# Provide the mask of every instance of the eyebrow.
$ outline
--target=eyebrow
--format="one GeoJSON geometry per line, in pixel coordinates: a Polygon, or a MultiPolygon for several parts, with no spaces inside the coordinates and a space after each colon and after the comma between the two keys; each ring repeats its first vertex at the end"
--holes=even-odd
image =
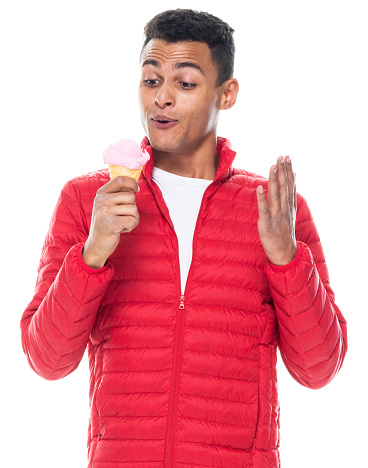
{"type": "MultiPolygon", "coordinates": [[[[194,68],[199,70],[203,75],[205,74],[202,68],[198,64],[191,62],[176,62],[174,66],[175,69],[188,68],[194,68]]],[[[143,62],[142,67],[146,65],[151,65],[156,67],[159,68],[161,67],[160,63],[156,60],[152,59],[148,59],[143,62]]]]}

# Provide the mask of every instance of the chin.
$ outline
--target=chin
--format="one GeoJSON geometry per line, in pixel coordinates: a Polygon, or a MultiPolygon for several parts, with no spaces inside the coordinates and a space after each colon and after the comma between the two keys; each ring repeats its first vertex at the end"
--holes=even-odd
{"type": "Polygon", "coordinates": [[[156,150],[162,152],[171,153],[175,153],[179,151],[180,151],[180,144],[172,138],[168,135],[161,137],[151,134],[149,134],[148,138],[150,142],[151,147],[156,150]]]}

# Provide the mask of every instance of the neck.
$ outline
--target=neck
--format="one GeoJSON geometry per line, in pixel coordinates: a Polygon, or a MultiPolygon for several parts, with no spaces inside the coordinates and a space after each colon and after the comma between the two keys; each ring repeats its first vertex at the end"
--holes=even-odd
{"type": "Polygon", "coordinates": [[[185,151],[171,153],[157,150],[153,148],[153,154],[155,163],[155,167],[171,173],[185,177],[209,180],[214,180],[218,165],[219,165],[219,157],[216,150],[216,137],[204,143],[195,149],[189,149],[185,151]]]}

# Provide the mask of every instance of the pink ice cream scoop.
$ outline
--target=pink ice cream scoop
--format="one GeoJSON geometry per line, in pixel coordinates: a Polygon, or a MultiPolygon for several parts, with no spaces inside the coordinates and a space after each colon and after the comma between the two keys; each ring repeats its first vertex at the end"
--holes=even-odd
{"type": "Polygon", "coordinates": [[[146,150],[142,151],[139,145],[135,141],[128,139],[122,139],[112,146],[112,144],[107,147],[103,154],[104,162],[109,165],[111,179],[120,175],[130,176],[134,178],[138,181],[141,171],[146,162],[151,158],[146,150]]]}

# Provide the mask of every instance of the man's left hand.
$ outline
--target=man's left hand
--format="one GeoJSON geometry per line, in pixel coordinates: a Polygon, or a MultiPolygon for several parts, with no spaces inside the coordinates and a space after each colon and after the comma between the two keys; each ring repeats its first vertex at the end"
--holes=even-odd
{"type": "Polygon", "coordinates": [[[296,202],[296,193],[295,176],[289,156],[284,157],[280,156],[277,161],[277,165],[271,166],[268,185],[268,200],[267,200],[262,186],[257,187],[257,199],[259,212],[258,229],[261,242],[268,259],[275,265],[284,265],[290,263],[295,256],[297,249],[295,234],[296,202]]]}

